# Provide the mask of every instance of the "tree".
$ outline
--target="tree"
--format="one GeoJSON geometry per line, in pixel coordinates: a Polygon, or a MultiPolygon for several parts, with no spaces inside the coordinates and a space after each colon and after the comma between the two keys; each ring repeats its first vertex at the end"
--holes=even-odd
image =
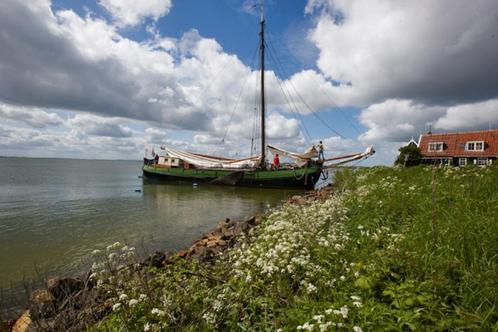
{"type": "Polygon", "coordinates": [[[398,165],[411,166],[420,164],[422,157],[421,149],[415,145],[413,144],[409,144],[409,145],[401,147],[399,150],[400,153],[397,158],[394,165],[398,165]]]}

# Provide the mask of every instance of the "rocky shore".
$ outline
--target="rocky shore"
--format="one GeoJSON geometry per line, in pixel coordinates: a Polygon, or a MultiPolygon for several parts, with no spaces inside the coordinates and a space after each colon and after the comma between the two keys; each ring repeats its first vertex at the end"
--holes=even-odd
{"type": "MultiPolygon", "coordinates": [[[[86,275],[72,278],[53,277],[48,279],[44,288],[38,289],[31,294],[25,310],[18,319],[14,320],[1,322],[0,332],[7,331],[24,332],[22,331],[70,330],[77,331],[86,329],[83,322],[77,318],[82,314],[93,317],[96,322],[112,311],[112,307],[105,301],[106,297],[91,277],[90,271],[86,275]]],[[[214,230],[204,235],[187,248],[174,253],[164,252],[155,252],[138,264],[128,268],[139,269],[149,267],[166,268],[177,259],[195,260],[203,264],[208,264],[220,253],[236,245],[238,237],[261,223],[261,216],[252,216],[244,220],[236,221],[228,219],[222,220],[214,230]]],[[[313,201],[327,199],[332,193],[332,187],[328,186],[321,189],[294,196],[287,201],[292,204],[301,205],[313,201]]]]}

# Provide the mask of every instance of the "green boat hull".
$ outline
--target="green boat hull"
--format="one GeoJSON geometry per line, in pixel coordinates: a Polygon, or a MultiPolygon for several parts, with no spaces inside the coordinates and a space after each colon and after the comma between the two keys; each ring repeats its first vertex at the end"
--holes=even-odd
{"type": "Polygon", "coordinates": [[[201,182],[215,184],[256,187],[275,188],[296,188],[313,189],[315,184],[319,180],[322,169],[320,165],[314,165],[303,168],[293,169],[267,170],[200,169],[169,168],[159,167],[155,167],[152,165],[143,165],[143,173],[146,178],[168,181],[185,181],[198,183],[201,182]]]}

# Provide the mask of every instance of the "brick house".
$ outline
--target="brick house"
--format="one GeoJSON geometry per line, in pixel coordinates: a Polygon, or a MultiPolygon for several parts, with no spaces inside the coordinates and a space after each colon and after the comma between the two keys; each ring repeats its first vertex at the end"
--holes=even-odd
{"type": "Polygon", "coordinates": [[[447,165],[463,166],[470,165],[488,165],[496,162],[498,155],[498,129],[491,129],[493,130],[475,131],[438,134],[429,133],[421,135],[417,144],[423,154],[422,163],[441,163],[447,165]]]}

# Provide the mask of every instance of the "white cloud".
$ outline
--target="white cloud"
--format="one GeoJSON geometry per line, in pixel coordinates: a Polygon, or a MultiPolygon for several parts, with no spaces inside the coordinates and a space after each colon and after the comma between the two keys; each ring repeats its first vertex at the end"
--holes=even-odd
{"type": "Polygon", "coordinates": [[[435,122],[435,128],[447,130],[476,129],[481,129],[490,127],[493,128],[498,128],[498,98],[486,101],[472,104],[464,104],[455,106],[448,108],[446,114],[435,122]]]}
{"type": "Polygon", "coordinates": [[[459,1],[447,0],[396,1],[384,0],[375,1],[365,0],[309,0],[306,12],[316,14],[316,26],[310,33],[310,37],[320,51],[317,65],[326,76],[341,83],[343,93],[349,105],[364,105],[389,99],[410,99],[425,103],[451,104],[489,99],[498,96],[498,67],[496,61],[498,57],[498,7],[494,0],[459,1]]]}
{"type": "MultiPolygon", "coordinates": [[[[48,107],[109,117],[145,121],[151,125],[173,130],[180,129],[202,132],[197,139],[207,141],[223,136],[229,126],[228,140],[245,142],[252,137],[253,111],[256,92],[252,88],[258,74],[239,60],[237,56],[225,52],[216,40],[202,37],[197,30],[188,31],[178,40],[161,36],[154,25],[149,25],[150,40],[138,42],[122,36],[116,27],[91,13],[82,18],[72,10],[52,11],[49,0],[39,0],[28,2],[7,0],[0,9],[0,29],[11,32],[13,38],[6,38],[6,34],[0,35],[0,41],[5,51],[0,53],[0,100],[18,104],[28,104],[43,108],[48,107]]],[[[289,109],[277,83],[277,77],[269,70],[266,75],[268,81],[267,98],[270,113],[281,114],[268,116],[268,133],[271,140],[300,140],[298,121],[280,115],[289,109]]],[[[293,84],[313,108],[325,108],[328,102],[323,92],[330,93],[335,89],[319,74],[311,70],[295,75],[283,84],[293,84]]],[[[130,136],[131,132],[125,128],[123,122],[97,120],[86,115],[80,118],[74,117],[73,123],[82,119],[89,119],[87,124],[82,124],[79,132],[93,136],[130,136]]],[[[295,94],[291,97],[298,106],[298,111],[305,113],[307,109],[295,94]]]]}
{"type": "Polygon", "coordinates": [[[99,0],[99,4],[105,8],[113,17],[118,26],[132,26],[141,23],[145,18],[149,17],[155,21],[169,12],[172,6],[171,0],[99,0]]]}
{"type": "Polygon", "coordinates": [[[338,136],[333,136],[322,139],[324,147],[324,153],[327,157],[334,156],[344,155],[345,153],[353,151],[358,152],[362,152],[363,148],[360,142],[350,139],[345,139],[338,136]]]}
{"type": "Polygon", "coordinates": [[[360,121],[369,129],[359,137],[360,139],[369,142],[390,141],[399,142],[408,141],[411,136],[417,135],[428,130],[429,124],[434,123],[437,119],[445,114],[446,109],[442,107],[422,105],[411,100],[389,99],[383,102],[371,105],[360,113],[360,121]]]}
{"type": "Polygon", "coordinates": [[[299,124],[296,119],[292,119],[286,118],[282,115],[277,113],[272,113],[268,116],[267,123],[267,137],[270,139],[278,140],[294,138],[298,137],[300,133],[299,124]]]}
{"type": "Polygon", "coordinates": [[[150,127],[145,130],[145,139],[149,144],[160,145],[164,144],[167,140],[167,131],[156,128],[150,128],[150,127]]]}
{"type": "Polygon", "coordinates": [[[57,126],[62,124],[63,120],[56,113],[52,113],[46,112],[40,109],[28,107],[12,105],[0,102],[0,117],[26,123],[33,127],[38,128],[43,128],[47,126],[57,126]]]}
{"type": "Polygon", "coordinates": [[[106,118],[92,115],[88,114],[76,114],[73,118],[68,121],[68,125],[75,130],[86,135],[102,136],[109,137],[132,137],[132,130],[128,127],[123,124],[123,119],[113,118],[106,118]]]}
{"type": "Polygon", "coordinates": [[[483,102],[471,103],[448,107],[426,105],[410,100],[389,99],[381,103],[371,105],[360,113],[360,120],[368,129],[365,133],[360,136],[360,139],[367,142],[407,142],[412,136],[417,138],[419,134],[427,132],[431,126],[433,131],[441,131],[485,129],[489,126],[494,127],[498,127],[498,99],[493,99],[483,102]]]}

